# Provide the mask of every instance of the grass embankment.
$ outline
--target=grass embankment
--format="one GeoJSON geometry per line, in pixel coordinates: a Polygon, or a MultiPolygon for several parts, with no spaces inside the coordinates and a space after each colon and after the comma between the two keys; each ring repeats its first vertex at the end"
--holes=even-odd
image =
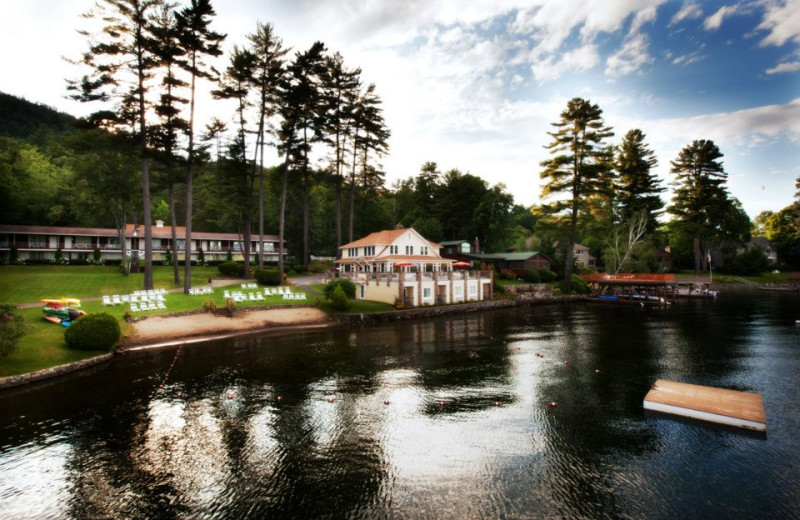
{"type": "MultiPolygon", "coordinates": [[[[131,326],[124,321],[124,316],[130,305],[103,306],[102,301],[86,301],[90,298],[100,298],[104,295],[126,295],[143,287],[143,274],[121,275],[117,267],[87,266],[0,266],[0,300],[15,303],[37,303],[42,299],[68,297],[83,299],[80,309],[88,313],[106,312],[120,319],[123,336],[129,331],[131,326]]],[[[64,341],[64,327],[44,321],[41,307],[21,309],[26,322],[25,333],[15,352],[5,357],[0,356],[0,377],[22,374],[84,359],[98,355],[97,352],[68,349],[64,341]]],[[[215,288],[213,294],[186,295],[181,292],[165,294],[166,310],[139,312],[132,317],[202,310],[205,303],[213,300],[218,307],[224,308],[226,304],[225,291],[239,291],[245,294],[263,292],[264,288],[244,290],[238,282],[228,286],[215,288]]],[[[281,295],[265,296],[263,300],[239,302],[235,304],[237,308],[276,305],[314,305],[324,290],[324,285],[315,285],[305,300],[284,300],[281,295]]],[[[173,267],[154,266],[154,287],[158,289],[178,289],[183,287],[173,284],[173,267]]],[[[220,278],[220,272],[215,267],[192,267],[192,287],[206,286],[209,279],[220,278]]],[[[348,312],[359,313],[382,312],[394,309],[390,304],[367,301],[351,301],[348,312]]],[[[319,308],[325,312],[333,312],[329,303],[319,301],[319,308]]],[[[292,287],[292,292],[303,292],[298,287],[292,287]]]]}
{"type": "MultiPolygon", "coordinates": [[[[83,299],[81,309],[88,313],[106,312],[120,319],[124,335],[130,327],[123,319],[130,305],[104,306],[101,301],[86,301],[87,298],[99,298],[103,295],[120,295],[132,293],[143,286],[143,274],[133,274],[127,277],[121,275],[116,267],[81,266],[0,266],[0,300],[15,303],[35,303],[45,298],[73,297],[83,299]]],[[[21,339],[15,352],[5,357],[0,356],[0,377],[22,374],[84,359],[98,355],[98,352],[68,349],[64,341],[64,327],[44,321],[41,307],[21,309],[25,322],[25,335],[21,339]]],[[[140,316],[197,310],[201,310],[204,303],[213,300],[217,306],[225,308],[224,290],[239,290],[246,294],[257,290],[245,290],[237,283],[227,287],[216,288],[213,294],[192,296],[181,293],[170,293],[165,296],[167,310],[142,312],[133,316],[140,316]]],[[[180,288],[174,284],[172,267],[154,267],[154,287],[170,290],[180,288]]],[[[204,286],[210,278],[220,278],[219,270],[211,267],[193,267],[192,272],[192,286],[204,286]]],[[[279,296],[271,296],[262,301],[236,303],[237,307],[292,304],[297,305],[312,303],[308,301],[285,301],[279,296]]]]}

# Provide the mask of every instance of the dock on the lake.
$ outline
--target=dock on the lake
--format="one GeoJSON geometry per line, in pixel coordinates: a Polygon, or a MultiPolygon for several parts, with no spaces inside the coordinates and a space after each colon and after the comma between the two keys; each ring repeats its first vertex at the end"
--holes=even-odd
{"type": "Polygon", "coordinates": [[[710,387],[664,380],[657,380],[644,399],[644,409],[649,410],[763,432],[766,432],[766,417],[761,394],[710,387]]]}

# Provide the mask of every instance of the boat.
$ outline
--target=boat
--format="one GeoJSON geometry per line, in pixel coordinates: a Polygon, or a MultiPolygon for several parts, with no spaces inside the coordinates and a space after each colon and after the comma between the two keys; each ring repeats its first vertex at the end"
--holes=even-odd
{"type": "Polygon", "coordinates": [[[62,298],[58,299],[46,299],[40,300],[45,304],[42,310],[44,315],[44,319],[52,323],[67,326],[73,321],[86,314],[84,311],[74,308],[80,306],[80,300],[75,298],[62,298]]]}

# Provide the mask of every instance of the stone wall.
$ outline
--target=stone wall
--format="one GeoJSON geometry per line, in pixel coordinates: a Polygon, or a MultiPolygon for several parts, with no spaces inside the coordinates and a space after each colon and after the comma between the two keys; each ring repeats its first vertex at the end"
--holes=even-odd
{"type": "Polygon", "coordinates": [[[335,314],[334,318],[343,323],[372,323],[426,318],[449,315],[534,305],[567,303],[580,299],[580,296],[554,296],[549,294],[544,296],[510,299],[493,300],[440,306],[422,307],[406,310],[359,314],[335,314]]]}
{"type": "Polygon", "coordinates": [[[72,372],[78,371],[94,365],[109,361],[113,357],[114,353],[109,353],[67,364],[61,365],[38,371],[19,375],[0,378],[0,389],[10,388],[63,375],[72,372]]]}

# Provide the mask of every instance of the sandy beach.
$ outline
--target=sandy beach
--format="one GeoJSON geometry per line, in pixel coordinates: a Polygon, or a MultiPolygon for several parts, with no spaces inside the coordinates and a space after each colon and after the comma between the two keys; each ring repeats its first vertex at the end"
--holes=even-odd
{"type": "Polygon", "coordinates": [[[133,323],[129,332],[117,345],[122,349],[176,342],[184,339],[209,338],[234,334],[260,331],[280,327],[316,325],[332,322],[326,314],[318,309],[309,307],[290,308],[244,311],[240,311],[231,317],[206,313],[177,316],[153,316],[133,323]]]}

